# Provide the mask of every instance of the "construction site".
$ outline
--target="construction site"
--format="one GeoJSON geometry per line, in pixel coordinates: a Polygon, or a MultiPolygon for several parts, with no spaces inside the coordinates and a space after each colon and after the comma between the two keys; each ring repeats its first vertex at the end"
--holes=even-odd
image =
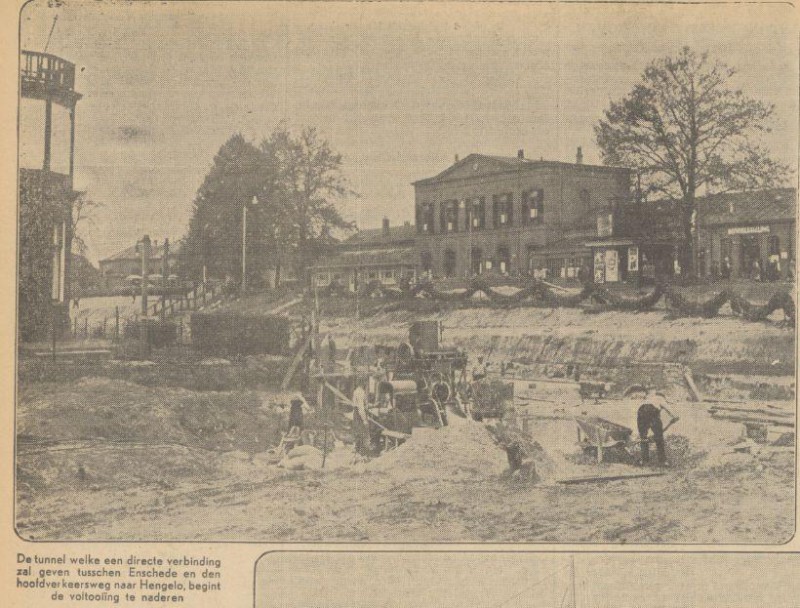
{"type": "Polygon", "coordinates": [[[17,410],[16,529],[27,540],[287,541],[785,544],[794,535],[795,439],[794,329],[777,317],[751,324],[724,312],[713,318],[668,315],[662,309],[637,312],[552,307],[454,308],[432,312],[379,309],[355,317],[347,305],[289,293],[200,301],[182,314],[180,339],[147,347],[147,357],[137,354],[144,334],[129,332],[109,348],[22,351],[20,358],[17,410]]]}

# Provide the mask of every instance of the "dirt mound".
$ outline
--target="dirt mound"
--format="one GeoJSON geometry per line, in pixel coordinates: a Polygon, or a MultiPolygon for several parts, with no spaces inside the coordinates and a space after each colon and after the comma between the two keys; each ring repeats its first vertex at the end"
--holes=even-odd
{"type": "Polygon", "coordinates": [[[402,445],[365,465],[366,470],[389,472],[399,480],[423,477],[446,477],[450,479],[478,474],[484,476],[501,475],[507,467],[507,458],[504,450],[496,444],[484,425],[451,415],[449,425],[440,429],[418,428],[413,431],[412,437],[402,445]]]}
{"type": "Polygon", "coordinates": [[[24,391],[20,395],[18,435],[31,439],[44,438],[53,442],[97,439],[119,442],[140,442],[174,444],[213,450],[226,451],[238,449],[253,453],[262,451],[280,440],[282,413],[262,407],[262,396],[250,391],[200,392],[177,388],[154,388],[119,380],[89,377],[64,385],[42,384],[24,391]]]}

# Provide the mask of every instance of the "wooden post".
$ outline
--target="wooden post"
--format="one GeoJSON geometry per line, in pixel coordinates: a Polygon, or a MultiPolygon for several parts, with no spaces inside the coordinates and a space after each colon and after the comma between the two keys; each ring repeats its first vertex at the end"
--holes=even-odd
{"type": "Polygon", "coordinates": [[[74,320],[73,325],[73,337],[76,338],[77,338],[78,326],[78,321],[77,316],[74,320]]]}
{"type": "Polygon", "coordinates": [[[88,316],[84,321],[84,339],[87,339],[88,337],[88,316]]]}
{"type": "Polygon", "coordinates": [[[167,280],[169,268],[168,264],[169,248],[169,239],[165,237],[162,248],[162,258],[161,301],[160,317],[162,322],[166,320],[166,292],[167,280]]]}
{"type": "Polygon", "coordinates": [[[143,359],[149,355],[148,296],[148,267],[151,250],[151,243],[149,235],[144,235],[141,242],[142,246],[142,302],[141,306],[142,316],[140,320],[140,357],[143,359]]]}
{"type": "Polygon", "coordinates": [[[115,306],[115,341],[118,341],[119,339],[120,317],[119,314],[119,306],[115,306]]]}

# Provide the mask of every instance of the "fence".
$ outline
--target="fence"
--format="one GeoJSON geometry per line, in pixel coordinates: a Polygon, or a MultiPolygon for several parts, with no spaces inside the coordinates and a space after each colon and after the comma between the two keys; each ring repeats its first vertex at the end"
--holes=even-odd
{"type": "MultiPolygon", "coordinates": [[[[162,316],[166,319],[176,317],[177,337],[179,343],[186,343],[190,337],[189,325],[180,313],[197,310],[216,298],[221,290],[221,286],[216,284],[204,285],[200,284],[187,291],[176,295],[154,296],[155,300],[147,309],[149,318],[157,318],[162,316]]],[[[76,340],[101,340],[117,342],[126,335],[126,328],[137,323],[141,317],[141,311],[133,314],[120,313],[120,306],[115,306],[113,313],[93,318],[87,317],[82,318],[76,317],[71,321],[70,332],[71,337],[76,340]]]]}

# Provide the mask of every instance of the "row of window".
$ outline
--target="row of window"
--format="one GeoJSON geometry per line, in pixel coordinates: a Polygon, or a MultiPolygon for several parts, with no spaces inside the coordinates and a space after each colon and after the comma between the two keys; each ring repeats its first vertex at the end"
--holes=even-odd
{"type": "MultiPolygon", "coordinates": [[[[533,274],[539,278],[551,277],[576,278],[582,266],[591,267],[591,259],[583,256],[562,257],[542,259],[537,257],[535,251],[532,247],[528,254],[527,266],[526,271],[533,274]]],[[[470,265],[470,273],[474,276],[493,269],[502,274],[512,273],[511,256],[508,247],[501,244],[497,249],[496,254],[493,258],[485,258],[483,250],[479,247],[471,248],[470,265]]],[[[445,278],[455,277],[457,272],[457,255],[455,251],[447,248],[443,253],[442,264],[442,273],[445,278]]],[[[430,251],[422,251],[420,261],[422,271],[429,274],[434,272],[432,255],[430,251]]]]}
{"type": "MultiPolygon", "coordinates": [[[[485,196],[461,200],[449,200],[441,203],[437,219],[434,203],[422,203],[417,208],[417,231],[425,234],[462,232],[473,230],[482,230],[486,228],[486,212],[487,202],[485,196]]],[[[492,227],[501,228],[516,225],[534,225],[543,223],[544,209],[544,198],[543,189],[528,190],[522,194],[521,219],[514,218],[514,201],[512,192],[492,196],[491,205],[492,227]]],[[[588,191],[582,191],[581,197],[588,199],[589,195],[588,191]]]]}
{"type": "MultiPolygon", "coordinates": [[[[379,280],[383,282],[390,281],[394,281],[400,278],[404,273],[399,269],[378,269],[365,272],[360,272],[361,280],[365,280],[368,282],[379,280]]],[[[319,286],[326,286],[333,282],[343,283],[352,279],[352,272],[328,272],[322,271],[316,273],[316,284],[319,286]]]]}

